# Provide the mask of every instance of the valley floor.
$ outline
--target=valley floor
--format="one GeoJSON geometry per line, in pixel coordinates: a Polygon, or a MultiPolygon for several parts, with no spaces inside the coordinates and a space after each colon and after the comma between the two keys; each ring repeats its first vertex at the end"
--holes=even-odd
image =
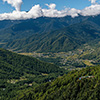
{"type": "Polygon", "coordinates": [[[91,56],[88,57],[88,55],[91,55],[95,53],[96,51],[95,49],[90,46],[86,44],[85,43],[84,48],[77,49],[73,51],[65,52],[51,53],[52,52],[44,53],[39,53],[35,52],[31,53],[33,52],[29,53],[21,53],[19,54],[30,56],[35,57],[41,60],[51,63],[53,63],[61,67],[61,68],[65,68],[66,70],[70,70],[83,68],[87,66],[93,66],[98,65],[96,64],[100,62],[97,61],[97,58],[91,59],[91,56]]]}

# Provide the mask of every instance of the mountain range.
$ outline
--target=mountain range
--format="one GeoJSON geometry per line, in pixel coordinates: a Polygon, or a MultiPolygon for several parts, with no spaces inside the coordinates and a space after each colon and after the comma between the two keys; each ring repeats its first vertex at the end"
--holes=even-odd
{"type": "Polygon", "coordinates": [[[1,29],[0,32],[0,47],[7,49],[10,49],[19,52],[34,52],[32,51],[41,52],[65,52],[70,51],[76,49],[80,47],[84,44],[86,43],[91,44],[91,43],[93,44],[98,43],[100,36],[100,25],[99,23],[100,15],[92,17],[91,16],[85,17],[81,16],[73,18],[72,18],[69,16],[68,16],[61,18],[50,18],[42,17],[40,18],[27,20],[15,22],[12,24],[8,26],[10,27],[5,26],[5,28],[1,29]]]}

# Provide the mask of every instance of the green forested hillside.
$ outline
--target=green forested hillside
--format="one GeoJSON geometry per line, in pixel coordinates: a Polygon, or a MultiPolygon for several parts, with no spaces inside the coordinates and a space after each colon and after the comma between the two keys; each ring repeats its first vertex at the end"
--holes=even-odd
{"type": "Polygon", "coordinates": [[[78,23],[88,18],[86,17],[81,16],[78,18],[71,18],[71,16],[65,16],[67,17],[59,18],[53,18],[41,17],[36,19],[32,19],[19,21],[20,20],[16,21],[0,21],[0,26],[1,24],[0,29],[1,29],[0,32],[0,42],[8,42],[12,40],[18,39],[22,39],[30,36],[37,33],[38,34],[51,31],[59,29],[64,27],[67,26],[71,25],[75,23],[78,23]]]}
{"type": "Polygon", "coordinates": [[[40,52],[65,52],[69,51],[74,50],[79,47],[86,43],[90,43],[95,44],[95,42],[98,42],[100,37],[100,26],[99,26],[96,24],[90,21],[84,21],[84,22],[72,25],[59,30],[45,33],[32,35],[32,36],[25,39],[17,40],[6,43],[3,47],[4,48],[8,48],[14,50],[18,52],[31,52],[35,51],[40,52]]]}
{"type": "Polygon", "coordinates": [[[48,74],[54,72],[59,72],[60,70],[60,68],[52,64],[47,63],[37,60],[36,58],[30,57],[19,55],[15,53],[13,53],[9,51],[1,49],[0,50],[0,57],[1,65],[2,63],[6,65],[7,63],[9,66],[10,67],[11,64],[11,68],[9,68],[8,69],[13,72],[13,71],[20,72],[20,74],[24,74],[24,72],[29,73],[37,74],[42,73],[47,73],[48,74]]]}
{"type": "Polygon", "coordinates": [[[23,54],[29,53],[33,53],[33,54],[37,52],[39,53],[41,52],[44,56],[46,52],[48,56],[50,52],[51,53],[48,59],[43,56],[40,57],[38,56],[39,59],[49,62],[54,63],[65,68],[69,68],[74,67],[72,68],[79,67],[94,66],[100,63],[99,59],[100,59],[99,53],[100,49],[99,51],[100,42],[99,44],[100,38],[100,25],[99,23],[100,15],[97,16],[91,17],[85,17],[81,16],[73,18],[73,19],[69,16],[62,18],[48,18],[42,17],[37,19],[33,19],[22,21],[19,23],[15,24],[4,30],[4,33],[2,33],[3,29],[1,32],[0,30],[0,39],[1,37],[0,47],[14,51],[18,52],[19,53],[25,53],[23,54]],[[11,31],[9,30],[12,30],[12,33],[11,31]],[[63,54],[61,53],[64,52],[63,54]]]}
{"type": "Polygon", "coordinates": [[[100,25],[99,23],[100,15],[96,16],[83,16],[79,15],[78,17],[73,18],[70,16],[68,16],[60,18],[53,18],[41,17],[36,19],[32,19],[20,21],[1,21],[0,23],[2,24],[3,22],[4,30],[2,26],[0,32],[0,47],[17,51],[18,52],[31,52],[35,51],[42,52],[65,52],[73,50],[80,47],[82,44],[82,47],[84,43],[89,43],[87,42],[94,44],[99,41],[100,35],[100,25]],[[7,23],[7,27],[6,25],[7,23]],[[96,42],[94,42],[95,40],[96,42]]]}
{"type": "Polygon", "coordinates": [[[99,23],[100,15],[92,17],[93,16],[87,17],[78,15],[80,16],[73,18],[72,18],[69,16],[68,16],[61,18],[50,18],[42,17],[35,19],[31,19],[23,21],[15,22],[17,23],[13,25],[9,25],[7,28],[0,30],[0,47],[7,49],[10,49],[14,51],[21,52],[31,52],[35,51],[40,52],[65,52],[69,51],[74,50],[79,47],[86,43],[91,43],[92,41],[92,44],[98,43],[100,36],[100,25],[99,23]]]}
{"type": "Polygon", "coordinates": [[[65,73],[64,69],[62,69],[55,65],[54,64],[46,63],[36,59],[37,58],[30,57],[19,55],[3,49],[0,49],[0,100],[10,100],[10,99],[12,100],[12,96],[13,97],[19,92],[16,92],[27,88],[31,86],[28,85],[32,84],[30,85],[32,86],[37,85],[41,83],[46,82],[55,78],[60,75],[63,75],[65,73]]]}
{"type": "Polygon", "coordinates": [[[97,67],[90,67],[84,68],[86,69],[72,71],[66,75],[62,76],[63,77],[58,77],[55,81],[51,82],[48,82],[39,86],[38,86],[35,88],[31,89],[28,91],[23,91],[18,98],[18,95],[16,98],[19,100],[100,100],[100,66],[95,66],[97,67]]]}
{"type": "Polygon", "coordinates": [[[10,26],[20,23],[21,21],[16,20],[18,21],[14,20],[13,21],[11,20],[0,20],[0,30],[3,29],[5,29],[9,27],[10,26]]]}

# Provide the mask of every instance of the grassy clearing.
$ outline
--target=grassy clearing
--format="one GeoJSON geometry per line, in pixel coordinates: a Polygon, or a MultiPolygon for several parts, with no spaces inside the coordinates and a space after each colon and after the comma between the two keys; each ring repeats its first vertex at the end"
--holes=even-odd
{"type": "Polygon", "coordinates": [[[87,60],[83,60],[83,63],[87,65],[88,66],[95,66],[90,62],[92,61],[87,60]]]}

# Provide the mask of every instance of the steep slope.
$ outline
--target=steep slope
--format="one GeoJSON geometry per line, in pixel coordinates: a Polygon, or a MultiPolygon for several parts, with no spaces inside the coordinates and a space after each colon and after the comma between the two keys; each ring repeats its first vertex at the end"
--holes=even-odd
{"type": "Polygon", "coordinates": [[[30,57],[19,55],[3,49],[0,49],[0,99],[3,100],[13,100],[11,99],[13,96],[14,98],[17,93],[17,91],[29,88],[30,87],[30,83],[33,87],[36,85],[46,82],[55,78],[60,75],[63,75],[65,73],[64,69],[62,69],[55,65],[54,64],[46,63],[36,59],[37,58],[30,57]]]}
{"type": "Polygon", "coordinates": [[[92,21],[93,22],[100,26],[100,15],[96,15],[98,16],[92,16],[88,17],[88,21],[92,21]]]}
{"type": "Polygon", "coordinates": [[[66,75],[65,75],[62,77],[57,78],[56,80],[52,82],[48,82],[37,87],[29,90],[30,91],[22,91],[24,92],[19,94],[21,95],[17,98],[16,96],[15,100],[44,100],[100,100],[100,76],[99,78],[100,74],[100,66],[95,66],[97,67],[89,67],[85,69],[83,69],[79,71],[73,71],[66,75]]]}
{"type": "Polygon", "coordinates": [[[85,22],[80,23],[69,26],[59,30],[45,33],[40,34],[36,34],[30,37],[25,39],[17,40],[9,42],[3,46],[3,48],[12,49],[19,52],[31,52],[35,51],[42,52],[66,52],[72,50],[73,50],[80,47],[81,46],[86,43],[91,43],[91,41],[93,45],[94,41],[97,41],[98,43],[100,36],[100,26],[98,26],[98,25],[94,23],[89,21],[85,21],[85,22]]]}
{"type": "Polygon", "coordinates": [[[100,15],[96,16],[92,17],[94,16],[83,16],[79,15],[78,17],[73,18],[70,16],[63,17],[59,18],[55,18],[41,17],[36,19],[22,20],[14,21],[8,20],[0,21],[0,42],[7,42],[11,40],[20,39],[31,36],[32,35],[36,33],[40,33],[38,34],[48,32],[62,28],[66,27],[67,26],[82,22],[87,21],[85,20],[90,21],[91,21],[97,24],[98,25],[100,25],[98,20],[100,19],[100,15]]]}
{"type": "Polygon", "coordinates": [[[13,53],[9,51],[2,49],[0,49],[0,61],[1,65],[0,63],[1,72],[2,72],[6,73],[5,78],[12,78],[9,76],[13,74],[15,77],[15,78],[19,78],[21,75],[24,75],[24,73],[37,74],[45,73],[50,74],[48,73],[58,72],[56,73],[60,72],[60,68],[52,64],[47,63],[37,60],[36,58],[30,57],[19,55],[15,53],[13,53]],[[18,76],[19,74],[19,77],[18,76]]]}
{"type": "Polygon", "coordinates": [[[65,16],[67,17],[59,18],[53,18],[41,17],[36,19],[32,19],[20,21],[16,21],[16,22],[20,22],[13,25],[13,23],[12,26],[8,24],[11,24],[10,22],[6,23],[4,23],[2,22],[4,21],[1,21],[1,25],[2,23],[5,25],[5,27],[7,23],[7,26],[9,25],[10,26],[5,29],[0,30],[0,42],[3,41],[1,42],[5,42],[17,39],[21,39],[32,35],[36,33],[40,33],[39,34],[41,33],[48,32],[52,30],[52,31],[55,30],[62,28],[66,26],[73,25],[71,24],[82,22],[82,21],[87,19],[87,17],[85,17],[81,16],[77,18],[78,17],[74,18],[69,17],[71,16],[65,16]]]}
{"type": "Polygon", "coordinates": [[[22,21],[18,21],[14,20],[16,21],[12,20],[14,21],[10,20],[5,20],[1,21],[0,19],[0,30],[3,29],[8,28],[10,26],[20,23],[22,21]]]}

